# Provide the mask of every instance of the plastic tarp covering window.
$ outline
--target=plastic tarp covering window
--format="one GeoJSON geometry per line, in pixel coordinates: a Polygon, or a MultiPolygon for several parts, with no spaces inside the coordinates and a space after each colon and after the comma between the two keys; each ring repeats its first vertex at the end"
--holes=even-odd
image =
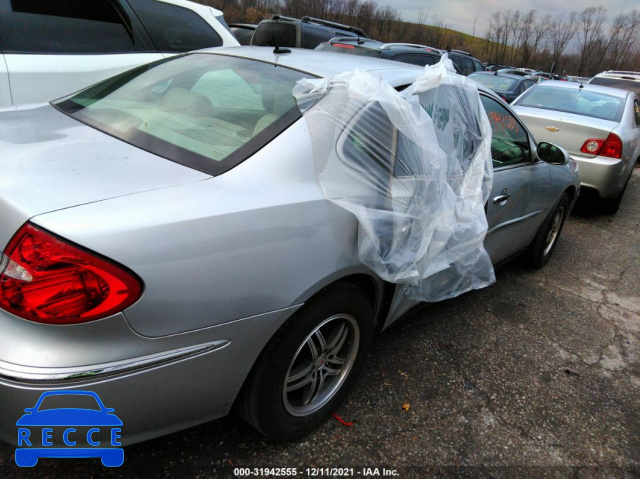
{"type": "Polygon", "coordinates": [[[436,65],[427,67],[410,87],[399,93],[378,75],[357,70],[326,79],[299,81],[293,91],[309,129],[319,183],[326,198],[354,214],[358,221],[358,249],[360,260],[386,281],[406,285],[405,296],[409,299],[433,302],[453,297],[469,290],[488,286],[495,281],[493,267],[483,245],[487,224],[484,207],[492,184],[491,128],[474,82],[456,73],[449,59],[445,59],[436,65]]]}

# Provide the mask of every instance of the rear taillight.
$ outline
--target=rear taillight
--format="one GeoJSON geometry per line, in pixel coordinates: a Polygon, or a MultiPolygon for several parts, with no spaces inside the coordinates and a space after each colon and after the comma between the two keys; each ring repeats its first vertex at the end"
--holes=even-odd
{"type": "Polygon", "coordinates": [[[97,255],[58,238],[28,223],[23,225],[10,241],[0,259],[0,308],[22,318],[37,322],[55,324],[67,324],[80,323],[100,319],[121,311],[138,300],[143,289],[140,280],[120,266],[97,255]]]}
{"type": "Polygon", "coordinates": [[[347,44],[344,44],[336,43],[331,45],[334,47],[348,49],[355,49],[355,46],[347,44]]]}
{"type": "Polygon", "coordinates": [[[585,141],[580,150],[581,152],[591,154],[614,158],[622,158],[622,140],[616,135],[611,132],[606,139],[589,139],[585,141]]]}

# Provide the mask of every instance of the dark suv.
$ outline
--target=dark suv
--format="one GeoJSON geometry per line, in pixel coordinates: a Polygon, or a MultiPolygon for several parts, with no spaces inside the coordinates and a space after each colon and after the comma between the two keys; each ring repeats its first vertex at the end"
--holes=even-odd
{"type": "Polygon", "coordinates": [[[365,32],[358,28],[307,16],[298,19],[275,15],[270,19],[261,21],[258,25],[251,40],[251,45],[266,45],[275,46],[274,37],[280,47],[291,47],[313,49],[317,47],[320,43],[328,41],[332,38],[339,37],[368,38],[365,32]]]}
{"type": "Polygon", "coordinates": [[[484,68],[482,64],[477,58],[473,57],[470,53],[459,50],[448,50],[449,57],[457,67],[461,70],[464,75],[468,75],[474,72],[480,71],[484,71],[484,68]]]}
{"type": "Polygon", "coordinates": [[[403,43],[383,43],[375,40],[367,39],[361,39],[350,37],[339,37],[332,39],[328,42],[320,44],[315,50],[330,51],[376,57],[422,66],[429,65],[433,65],[439,61],[444,52],[434,48],[422,45],[403,43]]]}

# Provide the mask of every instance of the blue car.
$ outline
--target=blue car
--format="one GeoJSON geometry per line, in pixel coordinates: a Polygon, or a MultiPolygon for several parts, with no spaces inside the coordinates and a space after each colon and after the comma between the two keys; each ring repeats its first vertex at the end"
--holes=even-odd
{"type": "Polygon", "coordinates": [[[114,408],[106,408],[97,394],[91,391],[69,390],[71,391],[52,391],[43,393],[34,407],[25,409],[26,414],[17,421],[18,433],[18,447],[15,452],[16,465],[23,467],[34,467],[40,457],[65,458],[87,458],[100,457],[103,465],[109,467],[118,467],[124,463],[124,452],[119,441],[123,423],[114,413],[114,408]],[[82,407],[68,407],[69,404],[78,404],[82,407]],[[109,440],[106,448],[105,435],[109,440]]]}

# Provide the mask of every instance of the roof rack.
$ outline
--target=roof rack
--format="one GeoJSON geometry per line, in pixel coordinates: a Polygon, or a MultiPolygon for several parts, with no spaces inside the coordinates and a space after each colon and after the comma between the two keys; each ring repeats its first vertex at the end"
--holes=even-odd
{"type": "Polygon", "coordinates": [[[619,74],[639,74],[640,72],[636,71],[625,71],[613,70],[609,70],[602,73],[619,74]]]}
{"type": "Polygon", "coordinates": [[[276,14],[275,14],[270,18],[273,20],[279,20],[279,19],[291,21],[299,21],[299,19],[294,18],[276,14]]]}
{"type": "Polygon", "coordinates": [[[442,51],[433,47],[428,46],[419,44],[403,43],[386,43],[381,46],[381,50],[389,50],[393,48],[405,47],[414,48],[426,49],[442,54],[442,51]]]}
{"type": "Polygon", "coordinates": [[[307,16],[303,16],[300,21],[304,23],[314,23],[339,29],[350,31],[364,37],[368,38],[368,36],[362,29],[355,27],[342,24],[335,22],[330,21],[307,16]]]}
{"type": "Polygon", "coordinates": [[[472,55],[468,52],[456,49],[449,49],[448,52],[452,52],[466,55],[470,56],[472,55]]]}
{"type": "Polygon", "coordinates": [[[313,23],[352,32],[362,37],[369,38],[367,34],[360,28],[334,22],[326,20],[308,16],[304,16],[300,19],[285,16],[277,14],[273,14],[271,18],[273,20],[282,20],[299,22],[306,23],[313,23]]]}

